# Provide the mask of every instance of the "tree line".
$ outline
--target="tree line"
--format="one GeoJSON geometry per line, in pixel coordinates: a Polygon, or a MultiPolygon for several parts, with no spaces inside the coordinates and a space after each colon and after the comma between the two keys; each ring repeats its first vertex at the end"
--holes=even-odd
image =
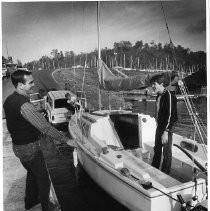
{"type": "MultiPolygon", "coordinates": [[[[185,48],[180,45],[175,46],[171,43],[167,43],[163,45],[162,43],[156,44],[153,40],[149,43],[145,43],[141,40],[142,41],[137,41],[134,46],[130,41],[125,41],[115,42],[112,49],[106,47],[101,50],[101,58],[107,65],[109,67],[119,66],[125,68],[140,70],[177,70],[182,71],[186,73],[190,73],[195,72],[200,69],[206,69],[206,53],[203,51],[192,52],[189,48],[185,48]]],[[[42,56],[39,60],[35,60],[27,63],[23,65],[31,71],[41,69],[51,69],[70,68],[74,66],[82,67],[96,67],[97,65],[98,52],[96,48],[93,52],[86,53],[82,53],[76,54],[72,51],[65,51],[65,52],[54,49],[50,52],[50,56],[42,56]]],[[[7,62],[6,58],[2,56],[2,62],[7,62]]],[[[17,63],[21,63],[19,59],[17,63]]]]}

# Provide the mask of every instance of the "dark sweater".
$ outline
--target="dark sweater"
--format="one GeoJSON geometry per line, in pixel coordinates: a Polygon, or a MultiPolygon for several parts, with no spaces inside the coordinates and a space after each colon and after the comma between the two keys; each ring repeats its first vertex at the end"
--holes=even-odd
{"type": "Polygon", "coordinates": [[[28,144],[37,141],[41,133],[40,133],[38,129],[37,129],[21,115],[21,106],[25,103],[30,101],[27,97],[20,94],[15,91],[14,93],[7,97],[7,98],[3,105],[6,117],[7,126],[8,130],[11,135],[12,141],[14,144],[19,145],[28,144]]]}
{"type": "MultiPolygon", "coordinates": [[[[177,113],[177,99],[174,92],[170,92],[169,90],[164,90],[164,91],[161,96],[159,104],[159,110],[157,114],[157,121],[158,127],[164,130],[171,130],[171,129],[175,122],[177,122],[178,118],[177,113]]],[[[157,98],[158,100],[158,97],[161,95],[158,95],[157,98]]]]}

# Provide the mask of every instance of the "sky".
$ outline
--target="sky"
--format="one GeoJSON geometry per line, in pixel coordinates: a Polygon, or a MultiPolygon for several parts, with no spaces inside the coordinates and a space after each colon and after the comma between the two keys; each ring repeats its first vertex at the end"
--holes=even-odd
{"type": "MultiPolygon", "coordinates": [[[[97,5],[95,1],[63,1],[65,2],[53,1],[49,2],[45,1],[34,2],[30,1],[26,2],[13,2],[1,1],[2,47],[2,55],[6,57],[9,55],[13,57],[14,61],[20,60],[23,64],[40,58],[45,55],[50,56],[50,52],[54,49],[61,51],[73,51],[77,54],[82,52],[84,53],[92,51],[97,48],[98,37],[97,26],[97,5]]],[[[153,41],[157,43],[161,42],[162,44],[169,43],[169,38],[160,1],[104,1],[100,3],[100,38],[101,48],[113,48],[114,42],[129,41],[134,45],[138,41],[142,40],[144,44],[153,41]]],[[[162,1],[163,6],[172,41],[175,46],[180,45],[193,51],[206,51],[206,0],[189,0],[173,1],[162,1]]]]}

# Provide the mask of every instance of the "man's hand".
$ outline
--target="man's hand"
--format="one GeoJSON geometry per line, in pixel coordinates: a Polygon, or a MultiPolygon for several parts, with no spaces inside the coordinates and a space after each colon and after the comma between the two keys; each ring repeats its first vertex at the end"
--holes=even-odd
{"type": "Polygon", "coordinates": [[[67,144],[68,145],[72,147],[77,148],[78,146],[75,139],[70,139],[66,142],[67,144]]]}
{"type": "Polygon", "coordinates": [[[166,131],[164,131],[162,137],[162,143],[163,145],[168,143],[168,132],[166,131]]]}

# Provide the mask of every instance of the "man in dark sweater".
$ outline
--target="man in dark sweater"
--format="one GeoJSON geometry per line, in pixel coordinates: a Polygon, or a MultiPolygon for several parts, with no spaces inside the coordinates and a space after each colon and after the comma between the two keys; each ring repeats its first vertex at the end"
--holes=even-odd
{"type": "Polygon", "coordinates": [[[156,121],[157,125],[155,138],[154,155],[152,163],[152,166],[159,168],[161,160],[162,154],[162,147],[163,149],[163,161],[161,170],[167,174],[169,174],[171,169],[172,155],[172,129],[174,125],[178,118],[177,117],[177,100],[174,92],[172,92],[166,89],[166,84],[164,84],[164,77],[161,75],[157,75],[152,78],[150,82],[154,91],[157,95],[156,102],[156,121]]]}
{"type": "Polygon", "coordinates": [[[80,102],[79,104],[78,100],[74,99],[73,100],[70,94],[71,93],[66,93],[65,96],[67,100],[67,102],[69,105],[67,109],[70,111],[71,115],[74,115],[76,111],[80,110],[80,102]]]}
{"type": "Polygon", "coordinates": [[[13,150],[15,154],[20,160],[22,164],[27,171],[26,185],[25,196],[25,206],[26,210],[30,209],[37,204],[41,202],[42,210],[47,211],[53,210],[50,206],[49,196],[50,188],[50,182],[48,173],[42,152],[41,150],[39,140],[40,142],[41,135],[46,135],[54,139],[59,140],[62,142],[67,142],[74,147],[76,145],[73,140],[71,140],[65,136],[47,122],[45,118],[38,112],[34,106],[30,101],[30,94],[33,93],[34,81],[32,74],[30,72],[22,70],[18,70],[11,74],[11,79],[13,84],[16,89],[10,96],[8,96],[3,105],[5,113],[7,125],[8,130],[12,138],[13,150]]]}

